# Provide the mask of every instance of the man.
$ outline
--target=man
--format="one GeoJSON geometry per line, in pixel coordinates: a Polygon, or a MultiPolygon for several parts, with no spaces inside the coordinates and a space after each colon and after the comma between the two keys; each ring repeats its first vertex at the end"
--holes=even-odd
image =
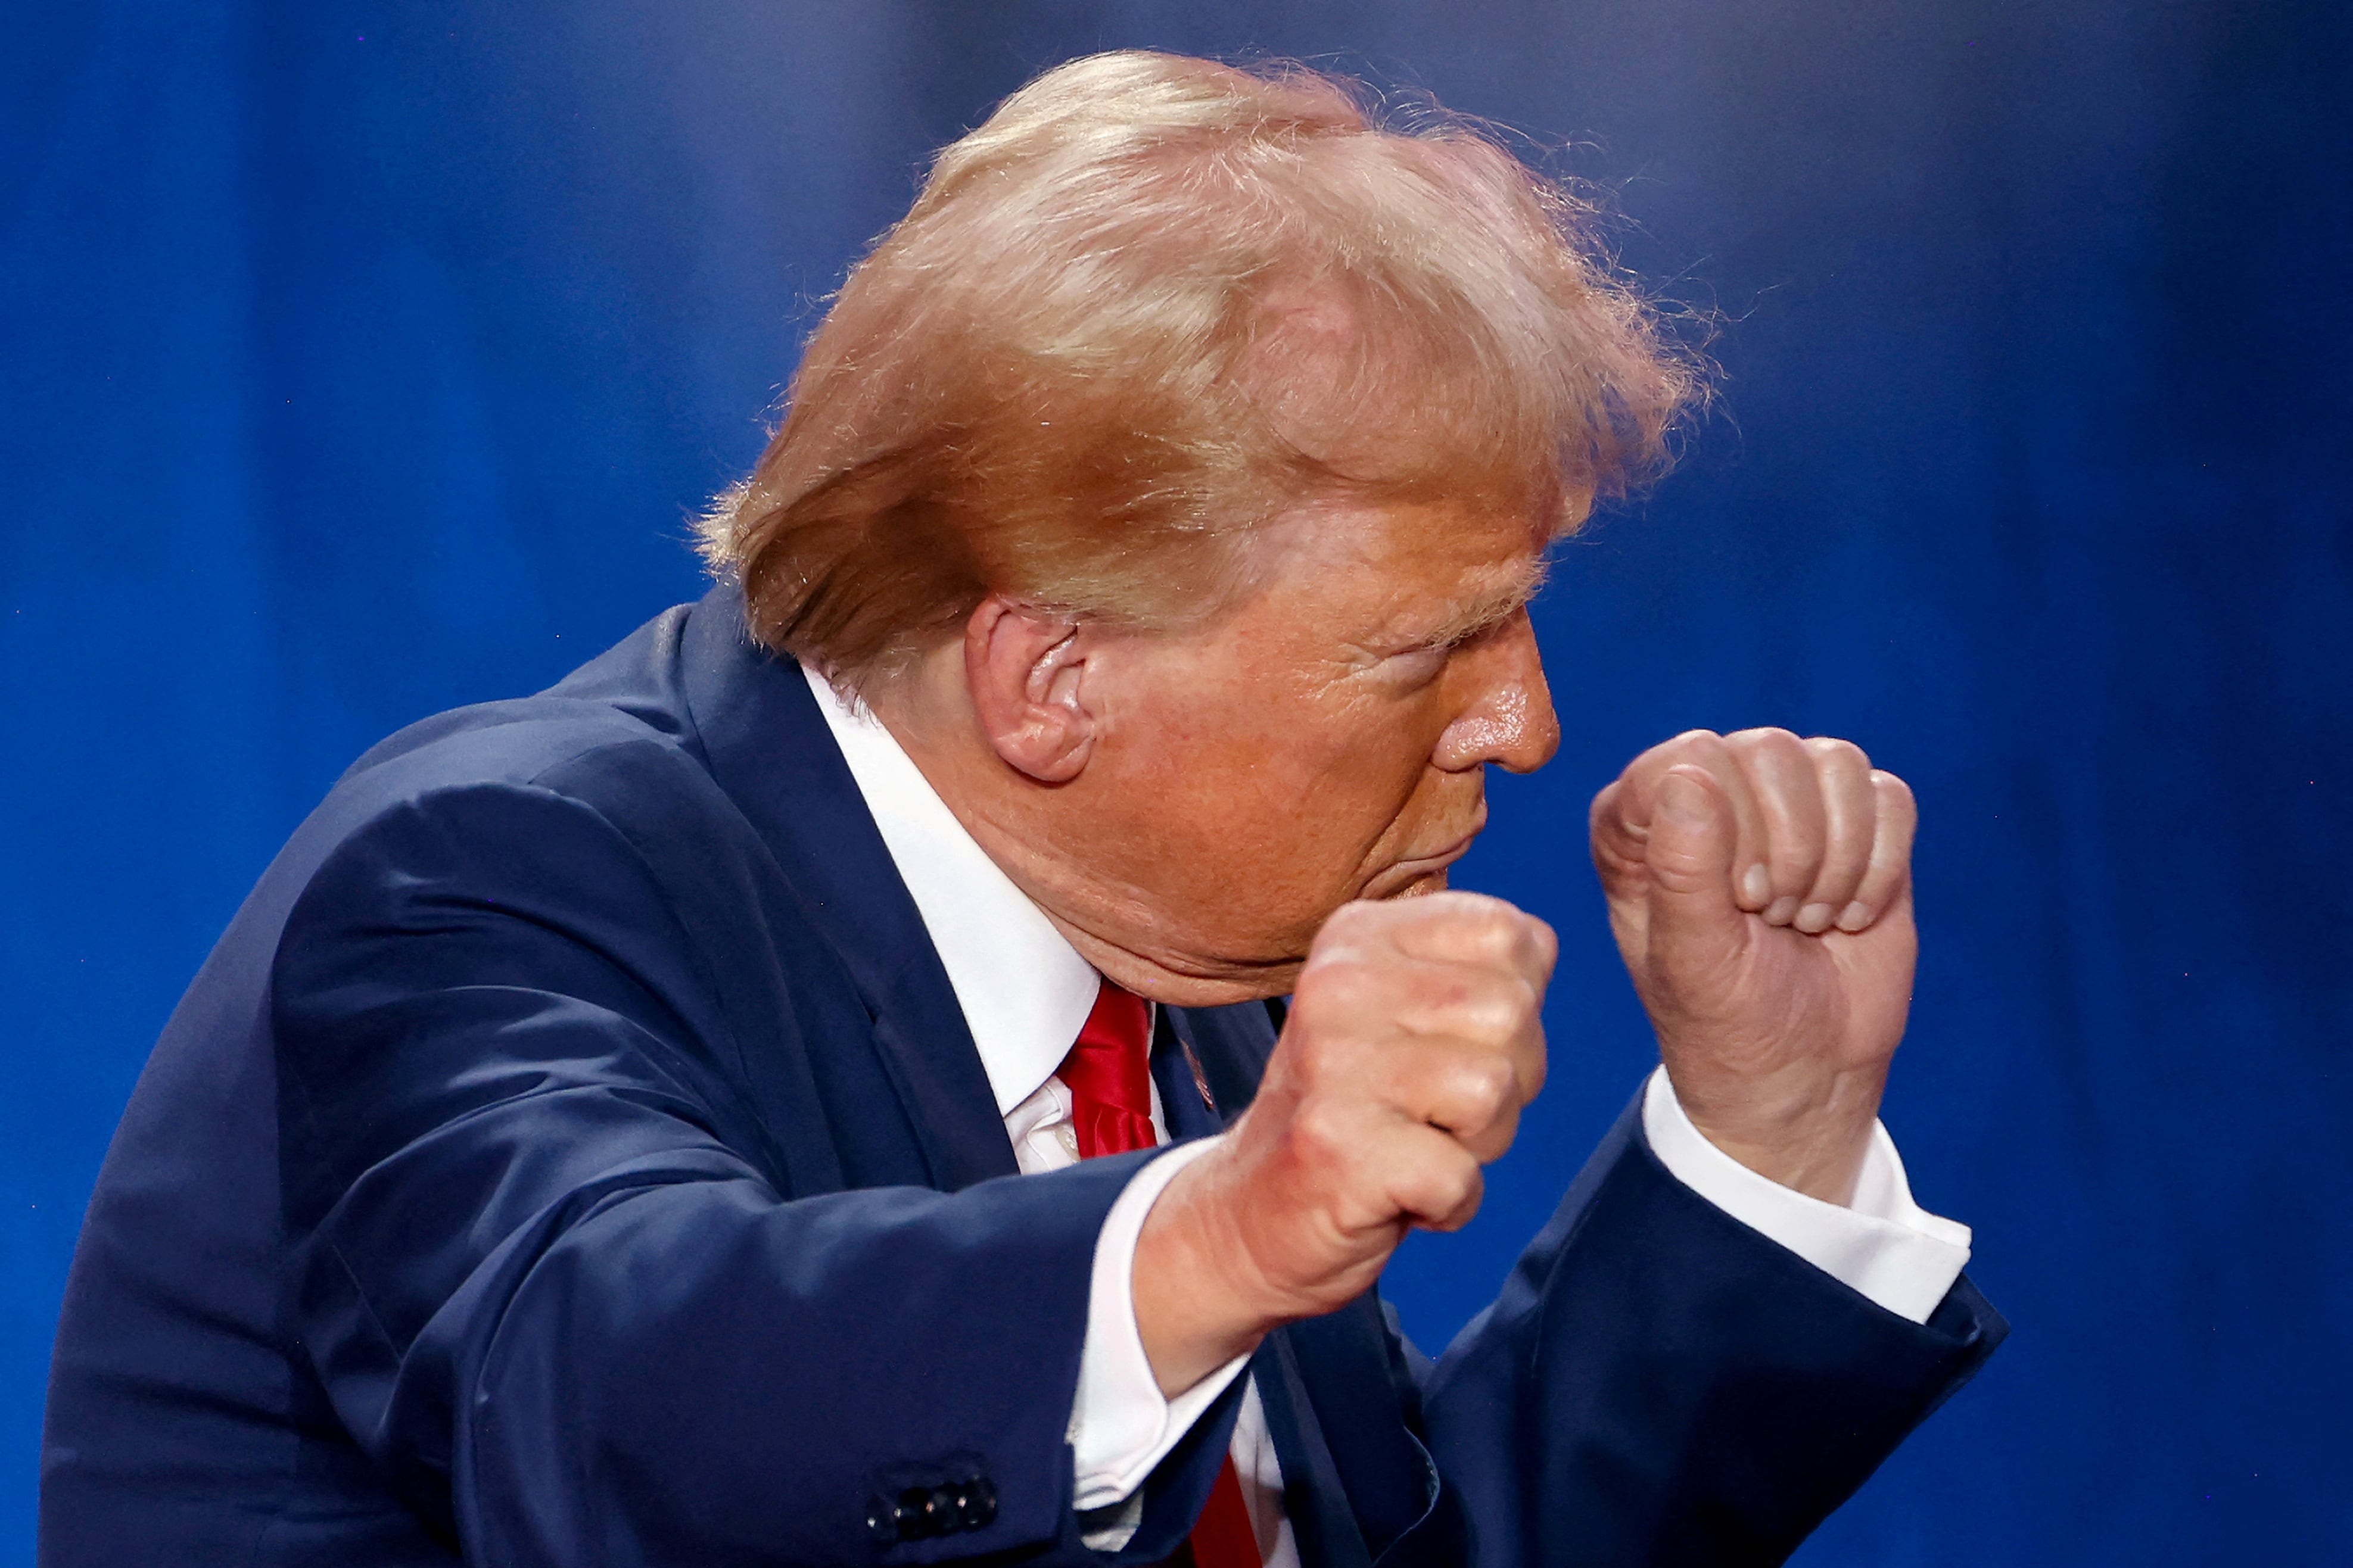
{"type": "Polygon", "coordinates": [[[1849,745],[1767,731],[1684,735],[1642,756],[1594,804],[1594,848],[1616,929],[1665,1058],[1491,1310],[1432,1367],[1388,1322],[1371,1289],[1407,1229],[1462,1225],[1541,1078],[1551,932],[1511,907],[1443,889],[1483,818],[1482,769],[1541,766],[1558,734],[1525,610],[1551,542],[1654,458],[1691,380],[1581,242],[1567,201],[1469,131],[1383,132],[1332,81],[1130,53],[1050,72],[942,156],[913,211],[853,275],[807,352],[776,441],[705,531],[725,580],[541,696],[430,719],[364,756],[275,861],[186,996],[141,1083],[91,1204],[58,1346],[43,1486],[46,1563],[1773,1563],[1989,1354],[2003,1326],[1959,1274],[1968,1233],[1915,1208],[1875,1110],[1911,986],[1910,795],[1849,745]]]}

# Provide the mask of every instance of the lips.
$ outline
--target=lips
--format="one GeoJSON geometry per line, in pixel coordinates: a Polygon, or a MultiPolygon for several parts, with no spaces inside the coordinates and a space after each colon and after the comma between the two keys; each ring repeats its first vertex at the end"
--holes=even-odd
{"type": "Polygon", "coordinates": [[[1419,880],[1441,873],[1466,853],[1485,825],[1483,809],[1477,822],[1457,839],[1440,847],[1401,858],[1377,874],[1367,884],[1362,896],[1375,900],[1394,896],[1419,880]]]}
{"type": "Polygon", "coordinates": [[[1441,868],[1461,858],[1472,846],[1479,830],[1474,829],[1448,846],[1430,852],[1399,860],[1393,868],[1398,869],[1412,867],[1429,869],[1441,868]]]}

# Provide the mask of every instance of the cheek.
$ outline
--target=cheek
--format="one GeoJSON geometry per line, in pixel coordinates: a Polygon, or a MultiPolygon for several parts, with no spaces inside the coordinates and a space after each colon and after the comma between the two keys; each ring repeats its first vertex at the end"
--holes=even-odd
{"type": "Polygon", "coordinates": [[[1255,860],[1253,874],[1316,884],[1346,879],[1377,846],[1412,829],[1422,796],[1436,793],[1430,763],[1445,719],[1437,689],[1411,700],[1337,688],[1240,682],[1225,688],[1205,681],[1155,691],[1147,709],[1152,721],[1131,733],[1120,773],[1138,796],[1162,801],[1176,819],[1166,826],[1226,864],[1255,860]]]}
{"type": "Polygon", "coordinates": [[[1447,776],[1430,766],[1437,726],[1427,715],[1400,704],[1388,703],[1374,711],[1351,714],[1312,732],[1303,729],[1285,736],[1272,762],[1249,787],[1290,862],[1284,870],[1327,907],[1356,895],[1366,877],[1380,871],[1408,847],[1427,850],[1425,825],[1446,812],[1447,776]]]}
{"type": "Polygon", "coordinates": [[[1233,786],[1239,795],[1260,798],[1294,825],[1333,829],[1351,840],[1363,841],[1378,833],[1412,796],[1428,769],[1436,731],[1419,711],[1396,703],[1360,699],[1345,701],[1328,697],[1321,701],[1300,701],[1271,713],[1241,752],[1233,786]]]}
{"type": "Polygon", "coordinates": [[[1395,700],[1342,710],[1335,701],[1258,700],[1248,705],[1205,701],[1198,691],[1173,698],[1148,730],[1132,733],[1103,815],[1094,819],[1119,847],[1110,852],[1134,887],[1150,889],[1185,944],[1237,957],[1298,957],[1333,910],[1355,896],[1405,847],[1424,848],[1425,823],[1446,814],[1445,776],[1428,766],[1434,725],[1427,714],[1395,700]]]}

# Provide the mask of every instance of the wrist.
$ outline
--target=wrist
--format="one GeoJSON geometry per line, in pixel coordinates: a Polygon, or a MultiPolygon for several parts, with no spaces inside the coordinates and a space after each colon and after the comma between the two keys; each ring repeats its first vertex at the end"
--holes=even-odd
{"type": "Polygon", "coordinates": [[[1235,1245],[1225,1200],[1231,1186],[1230,1149],[1222,1149],[1196,1161],[1169,1183],[1146,1217],[1134,1251],[1133,1293],[1139,1338],[1164,1395],[1174,1396],[1234,1359],[1252,1352],[1265,1334],[1284,1320],[1262,1299],[1270,1292],[1251,1287],[1245,1251],[1235,1245]]]}
{"type": "Polygon", "coordinates": [[[1683,1070],[1671,1058],[1667,1068],[1684,1114],[1708,1142],[1744,1166],[1790,1190],[1843,1207],[1851,1203],[1872,1142],[1886,1070],[1884,1063],[1843,1072],[1755,1079],[1683,1070]]]}

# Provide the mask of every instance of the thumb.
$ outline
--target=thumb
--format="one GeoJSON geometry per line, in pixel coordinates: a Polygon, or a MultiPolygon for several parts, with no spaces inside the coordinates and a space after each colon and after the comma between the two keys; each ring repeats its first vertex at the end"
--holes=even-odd
{"type": "Polygon", "coordinates": [[[1684,763],[1667,771],[1655,788],[1645,857],[1649,878],[1646,958],[1653,970],[1670,976],[1693,976],[1736,959],[1747,936],[1747,922],[1734,896],[1733,869],[1737,837],[1736,815],[1720,784],[1702,767],[1684,763]]]}

